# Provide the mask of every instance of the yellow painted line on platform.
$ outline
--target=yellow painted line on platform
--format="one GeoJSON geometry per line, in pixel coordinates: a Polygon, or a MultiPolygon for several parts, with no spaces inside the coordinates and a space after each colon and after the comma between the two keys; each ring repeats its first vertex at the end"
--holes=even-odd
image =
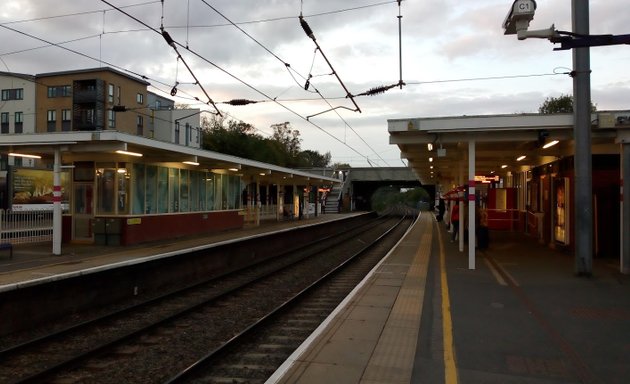
{"type": "MultiPolygon", "coordinates": [[[[441,290],[442,302],[442,315],[443,337],[444,360],[445,378],[445,384],[457,384],[458,382],[455,353],[453,341],[452,322],[451,313],[449,292],[446,271],[446,267],[445,254],[442,233],[439,234],[440,262],[441,290]]],[[[438,224],[438,231],[442,232],[441,230],[438,224]]]]}

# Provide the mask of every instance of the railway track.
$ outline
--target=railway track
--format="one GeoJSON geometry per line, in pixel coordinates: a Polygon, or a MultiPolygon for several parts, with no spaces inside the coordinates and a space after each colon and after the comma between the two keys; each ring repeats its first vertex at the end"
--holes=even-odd
{"type": "Polygon", "coordinates": [[[412,220],[403,218],[378,238],[371,242],[341,265],[328,273],[278,307],[242,332],[183,371],[169,380],[167,384],[184,383],[264,383],[275,371],[326,318],[405,233],[411,224],[412,220]]]}
{"type": "MultiPolygon", "coordinates": [[[[174,372],[184,371],[209,350],[217,350],[263,318],[280,303],[287,302],[294,293],[302,291],[319,275],[344,262],[347,257],[365,244],[368,238],[377,237],[385,217],[359,228],[352,228],[342,234],[327,238],[238,272],[139,304],[0,351],[0,381],[10,383],[61,382],[65,383],[82,382],[109,383],[162,382],[172,377],[174,372]]],[[[295,341],[301,336],[294,336],[286,338],[295,341]]],[[[303,321],[314,324],[314,318],[303,321]]],[[[319,312],[326,313],[322,307],[319,312]]]]}

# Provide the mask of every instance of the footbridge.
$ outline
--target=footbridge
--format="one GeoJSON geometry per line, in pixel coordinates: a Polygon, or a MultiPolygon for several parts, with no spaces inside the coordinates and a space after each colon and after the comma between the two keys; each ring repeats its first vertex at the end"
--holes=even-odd
{"type": "Polygon", "coordinates": [[[418,178],[411,168],[403,167],[367,167],[365,168],[347,168],[334,170],[330,169],[309,169],[308,171],[315,174],[321,173],[327,176],[332,176],[341,179],[344,183],[335,186],[330,192],[326,201],[326,211],[331,212],[336,211],[339,206],[338,202],[341,201],[341,206],[345,210],[371,210],[371,198],[375,191],[382,187],[407,188],[413,188],[423,186],[432,198],[435,194],[435,185],[422,185],[418,178]]]}

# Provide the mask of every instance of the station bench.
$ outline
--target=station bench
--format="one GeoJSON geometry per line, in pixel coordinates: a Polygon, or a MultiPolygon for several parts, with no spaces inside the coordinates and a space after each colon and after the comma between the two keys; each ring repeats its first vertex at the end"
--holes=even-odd
{"type": "Polygon", "coordinates": [[[10,243],[0,243],[0,250],[8,250],[10,259],[14,258],[13,257],[13,245],[10,243]]]}

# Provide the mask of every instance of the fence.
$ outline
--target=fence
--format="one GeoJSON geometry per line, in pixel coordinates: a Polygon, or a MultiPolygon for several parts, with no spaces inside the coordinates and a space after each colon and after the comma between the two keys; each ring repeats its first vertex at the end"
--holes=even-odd
{"type": "Polygon", "coordinates": [[[0,210],[0,243],[22,244],[27,243],[35,243],[52,241],[53,223],[53,213],[51,210],[43,211],[22,211],[0,210]]]}

